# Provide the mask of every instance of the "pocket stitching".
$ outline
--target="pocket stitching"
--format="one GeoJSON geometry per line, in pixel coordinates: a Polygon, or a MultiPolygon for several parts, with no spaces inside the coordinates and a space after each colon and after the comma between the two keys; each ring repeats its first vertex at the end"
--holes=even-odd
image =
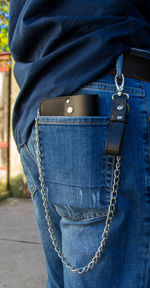
{"type": "Polygon", "coordinates": [[[107,216],[107,208],[105,209],[100,209],[99,213],[97,212],[93,213],[95,212],[91,213],[91,215],[86,214],[84,217],[84,215],[80,216],[75,216],[77,215],[72,216],[68,215],[63,215],[63,213],[61,213],[59,209],[59,205],[55,204],[52,205],[55,207],[55,208],[60,217],[62,217],[66,219],[70,219],[72,221],[84,222],[94,220],[99,219],[101,220],[107,216]]]}
{"type": "Polygon", "coordinates": [[[28,147],[26,143],[25,142],[24,146],[26,150],[36,165],[37,165],[36,160],[33,156],[28,147]]]}
{"type": "MultiPolygon", "coordinates": [[[[39,124],[48,124],[46,123],[51,124],[63,124],[61,125],[66,124],[76,124],[74,125],[78,124],[82,124],[83,126],[94,125],[92,126],[97,125],[97,126],[108,125],[109,123],[109,118],[108,116],[108,121],[104,122],[75,122],[63,121],[65,122],[60,121],[44,120],[39,120],[39,124]]],[[[50,115],[49,117],[51,117],[50,115]]]]}
{"type": "Polygon", "coordinates": [[[32,184],[32,182],[29,174],[27,169],[24,167],[25,173],[26,171],[27,178],[30,184],[32,191],[32,195],[33,197],[36,191],[36,189],[32,184]]]}
{"type": "MultiPolygon", "coordinates": [[[[96,187],[94,186],[95,187],[91,186],[90,187],[88,186],[84,186],[80,184],[81,185],[76,185],[66,183],[68,184],[65,183],[55,182],[54,182],[47,180],[46,181],[47,183],[61,186],[73,187],[78,188],[83,188],[83,189],[85,188],[87,190],[100,190],[104,187],[105,188],[109,188],[107,189],[111,188],[106,184],[107,185],[103,186],[105,185],[96,187]]],[[[105,190],[108,191],[110,190],[105,190]]]]}
{"type": "MultiPolygon", "coordinates": [[[[113,89],[113,87],[107,88],[101,87],[97,87],[98,85],[100,86],[100,84],[95,82],[96,83],[93,83],[93,86],[86,86],[80,89],[83,90],[92,90],[90,89],[96,90],[100,90],[106,92],[106,91],[109,92],[113,92],[117,91],[115,89],[115,84],[113,89]],[[94,84],[95,84],[96,87],[94,87],[94,84]]],[[[144,96],[144,90],[141,88],[135,87],[135,89],[131,87],[126,87],[125,91],[124,92],[136,95],[144,96]]],[[[102,83],[102,85],[105,85],[105,83],[102,83]]],[[[112,85],[114,84],[109,84],[112,85]]]]}

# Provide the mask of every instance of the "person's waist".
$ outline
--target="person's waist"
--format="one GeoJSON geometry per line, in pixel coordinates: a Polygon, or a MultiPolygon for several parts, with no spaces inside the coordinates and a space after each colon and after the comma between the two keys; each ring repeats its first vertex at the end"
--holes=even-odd
{"type": "MultiPolygon", "coordinates": [[[[142,55],[131,55],[133,54],[126,53],[125,55],[124,53],[123,67],[122,72],[125,77],[128,77],[137,79],[150,82],[150,58],[146,58],[142,55]]],[[[116,69],[114,68],[108,72],[115,75],[116,73],[116,69]]]]}

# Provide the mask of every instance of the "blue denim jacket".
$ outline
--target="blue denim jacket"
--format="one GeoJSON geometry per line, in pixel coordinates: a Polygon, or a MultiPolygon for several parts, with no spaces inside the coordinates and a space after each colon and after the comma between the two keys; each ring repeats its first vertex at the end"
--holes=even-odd
{"type": "Polygon", "coordinates": [[[56,1],[34,0],[10,0],[9,44],[11,52],[15,60],[14,74],[21,89],[15,105],[13,116],[13,127],[14,135],[19,150],[27,140],[30,133],[30,129],[34,121],[39,104],[42,99],[48,97],[53,97],[72,94],[83,85],[99,77],[104,74],[113,67],[117,58],[121,53],[129,51],[133,47],[139,49],[150,50],[150,0],[143,1],[125,0],[120,1],[114,0],[94,0],[90,1],[84,0],[60,0],[56,1]]]}

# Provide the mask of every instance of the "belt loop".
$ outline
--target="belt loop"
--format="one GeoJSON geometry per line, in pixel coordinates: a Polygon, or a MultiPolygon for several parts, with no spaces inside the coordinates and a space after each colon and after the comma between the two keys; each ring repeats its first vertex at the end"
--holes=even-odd
{"type": "Polygon", "coordinates": [[[123,62],[123,54],[121,54],[118,58],[116,64],[116,72],[117,78],[119,81],[122,77],[123,62]]]}
{"type": "Polygon", "coordinates": [[[124,86],[124,75],[122,74],[123,66],[123,54],[121,54],[118,58],[116,64],[116,74],[115,79],[116,91],[118,94],[118,96],[121,96],[123,92],[124,86]]]}

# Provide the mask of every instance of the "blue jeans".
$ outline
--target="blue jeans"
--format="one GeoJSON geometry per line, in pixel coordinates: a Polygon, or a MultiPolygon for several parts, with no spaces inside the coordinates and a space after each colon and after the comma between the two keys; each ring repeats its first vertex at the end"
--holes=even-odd
{"type": "MultiPolygon", "coordinates": [[[[112,222],[110,234],[103,251],[102,256],[92,269],[80,275],[66,267],[58,256],[49,234],[47,221],[45,217],[45,210],[43,204],[38,166],[37,139],[35,125],[33,128],[29,140],[21,149],[20,154],[22,163],[35,208],[35,213],[46,258],[48,278],[47,283],[47,288],[127,288],[150,288],[150,134],[149,114],[150,110],[150,83],[125,77],[125,91],[130,97],[128,102],[130,107],[127,124],[125,130],[121,161],[120,178],[116,208],[112,222]]],[[[105,224],[113,182],[116,157],[105,154],[105,146],[108,130],[108,125],[112,107],[112,94],[115,93],[114,75],[108,74],[81,88],[76,94],[98,94],[100,115],[96,117],[71,117],[47,116],[38,118],[39,124],[38,128],[42,174],[45,192],[48,200],[48,209],[58,244],[70,264],[74,267],[82,267],[87,265],[95,254],[100,243],[105,224]]]]}

